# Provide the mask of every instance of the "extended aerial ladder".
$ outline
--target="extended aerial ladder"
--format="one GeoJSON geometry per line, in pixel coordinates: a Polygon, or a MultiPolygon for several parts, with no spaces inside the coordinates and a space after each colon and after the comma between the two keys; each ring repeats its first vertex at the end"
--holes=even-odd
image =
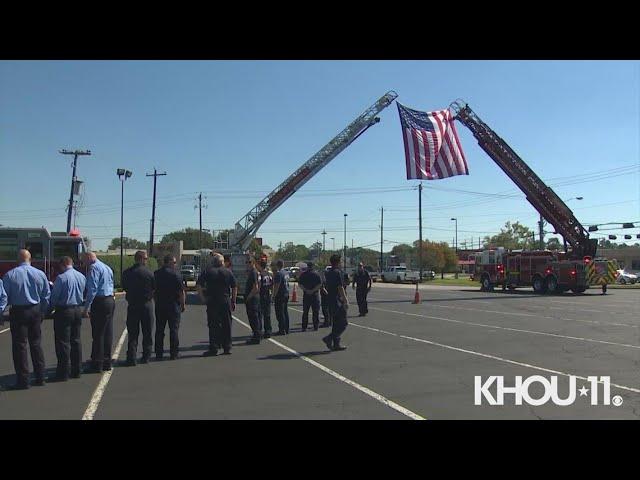
{"type": "Polygon", "coordinates": [[[481,147],[498,165],[526,196],[529,202],[556,230],[572,248],[567,253],[570,258],[581,261],[584,257],[595,257],[597,249],[597,239],[589,239],[589,233],[580,223],[567,206],[551,188],[547,186],[527,164],[512,150],[510,146],[480,119],[466,103],[458,100],[450,105],[457,119],[471,131],[481,147]]]}
{"type": "Polygon", "coordinates": [[[378,114],[392,103],[398,96],[396,92],[389,91],[358,117],[270,193],[237,222],[233,231],[230,236],[229,249],[235,252],[243,252],[247,250],[258,229],[274,211],[348,146],[369,128],[379,122],[378,114]]]}

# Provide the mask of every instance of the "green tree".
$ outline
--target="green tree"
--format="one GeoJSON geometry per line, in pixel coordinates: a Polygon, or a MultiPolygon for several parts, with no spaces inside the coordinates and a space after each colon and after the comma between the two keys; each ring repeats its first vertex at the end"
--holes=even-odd
{"type": "MultiPolygon", "coordinates": [[[[427,240],[422,242],[422,266],[423,270],[433,269],[436,272],[442,272],[445,266],[445,255],[443,247],[441,243],[432,242],[427,240]]],[[[415,241],[414,246],[416,250],[416,256],[418,253],[419,241],[415,241]]],[[[418,263],[418,269],[419,267],[419,262],[418,263]]]]}
{"type": "Polygon", "coordinates": [[[276,257],[286,261],[301,261],[310,259],[310,254],[309,250],[306,246],[302,245],[294,245],[293,242],[287,242],[282,248],[277,251],[276,257]]]}
{"type": "Polygon", "coordinates": [[[394,246],[391,250],[390,255],[397,256],[400,263],[404,263],[408,265],[412,265],[415,254],[415,248],[410,245],[406,244],[399,244],[394,246]]]}
{"type": "MultiPolygon", "coordinates": [[[[187,228],[182,230],[169,233],[163,236],[161,242],[162,243],[176,242],[182,240],[183,242],[183,248],[186,250],[194,250],[200,248],[199,237],[200,233],[199,229],[191,228],[187,228]]],[[[213,248],[213,238],[211,234],[203,230],[202,235],[202,248],[213,248]]]]}
{"type": "Polygon", "coordinates": [[[559,239],[555,237],[551,237],[546,243],[546,249],[553,251],[558,251],[563,249],[563,247],[559,239]]]}
{"type": "Polygon", "coordinates": [[[248,249],[249,251],[254,257],[259,259],[259,258],[263,253],[263,247],[259,245],[255,238],[253,238],[248,249]]]}
{"type": "Polygon", "coordinates": [[[518,222],[512,223],[507,221],[499,234],[492,236],[486,236],[484,240],[485,242],[485,246],[499,247],[503,247],[506,249],[521,249],[534,247],[534,232],[527,227],[518,222]]]}
{"type": "MultiPolygon", "coordinates": [[[[123,249],[146,249],[147,245],[146,243],[133,238],[123,237],[123,249]]],[[[120,248],[120,237],[116,237],[118,238],[113,238],[108,248],[110,250],[115,250],[120,248]]]]}

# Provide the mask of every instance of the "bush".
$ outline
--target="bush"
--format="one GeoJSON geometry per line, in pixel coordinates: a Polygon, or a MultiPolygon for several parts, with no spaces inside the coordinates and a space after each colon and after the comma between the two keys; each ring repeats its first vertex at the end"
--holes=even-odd
{"type": "MultiPolygon", "coordinates": [[[[121,287],[120,274],[120,255],[102,255],[97,258],[107,265],[113,270],[114,278],[114,287],[118,288],[121,287]]],[[[135,264],[133,256],[123,256],[123,271],[135,264]]],[[[147,266],[151,271],[155,271],[158,267],[157,259],[151,257],[148,261],[147,266]]]]}

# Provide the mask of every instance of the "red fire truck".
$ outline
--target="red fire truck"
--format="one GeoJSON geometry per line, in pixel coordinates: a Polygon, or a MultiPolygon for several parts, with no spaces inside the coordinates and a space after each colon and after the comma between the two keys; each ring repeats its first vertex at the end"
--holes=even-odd
{"type": "Polygon", "coordinates": [[[68,256],[72,258],[77,269],[86,274],[84,267],[80,263],[80,254],[86,251],[84,241],[77,230],[72,230],[70,234],[63,232],[49,232],[45,227],[35,228],[14,228],[0,227],[0,277],[4,276],[5,273],[18,265],[17,258],[19,249],[25,249],[31,252],[33,266],[44,271],[48,279],[53,282],[58,273],[57,262],[62,256],[68,256]]]}
{"type": "Polygon", "coordinates": [[[497,285],[511,289],[522,286],[532,286],[537,293],[570,291],[577,293],[583,293],[590,284],[602,285],[602,291],[606,294],[606,284],[610,277],[603,275],[595,275],[594,271],[611,271],[614,267],[614,263],[607,260],[595,259],[597,248],[597,239],[589,239],[589,233],[566,205],[515,152],[512,148],[479,118],[465,102],[457,101],[452,104],[456,119],[468,128],[473,134],[479,145],[516,185],[526,195],[526,199],[555,230],[558,234],[562,235],[565,247],[564,252],[538,251],[518,251],[488,250],[476,255],[474,278],[479,279],[483,290],[490,290],[497,285]]]}
{"type": "Polygon", "coordinates": [[[538,251],[509,251],[501,250],[486,250],[476,255],[476,263],[475,278],[479,278],[482,291],[491,291],[496,285],[501,285],[503,290],[526,286],[532,286],[537,293],[571,291],[575,293],[581,293],[585,291],[588,285],[586,268],[590,261],[587,257],[584,261],[567,259],[564,252],[538,251]]]}

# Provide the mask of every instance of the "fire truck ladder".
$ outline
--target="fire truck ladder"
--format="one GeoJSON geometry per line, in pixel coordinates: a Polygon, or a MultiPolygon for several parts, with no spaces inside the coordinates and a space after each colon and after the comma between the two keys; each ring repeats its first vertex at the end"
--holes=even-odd
{"type": "Polygon", "coordinates": [[[231,235],[229,248],[235,251],[244,251],[248,248],[258,229],[272,213],[308,181],[371,126],[379,122],[378,114],[392,103],[398,96],[396,92],[389,91],[350,124],[263,199],[235,224],[235,228],[231,235]]]}
{"type": "Polygon", "coordinates": [[[480,119],[465,102],[458,100],[451,104],[456,118],[471,131],[481,147],[498,165],[526,196],[529,202],[555,229],[571,247],[570,255],[576,259],[581,259],[585,256],[595,257],[597,248],[597,239],[589,239],[589,233],[580,223],[567,206],[551,188],[547,186],[525,162],[512,150],[510,146],[480,119]]]}

